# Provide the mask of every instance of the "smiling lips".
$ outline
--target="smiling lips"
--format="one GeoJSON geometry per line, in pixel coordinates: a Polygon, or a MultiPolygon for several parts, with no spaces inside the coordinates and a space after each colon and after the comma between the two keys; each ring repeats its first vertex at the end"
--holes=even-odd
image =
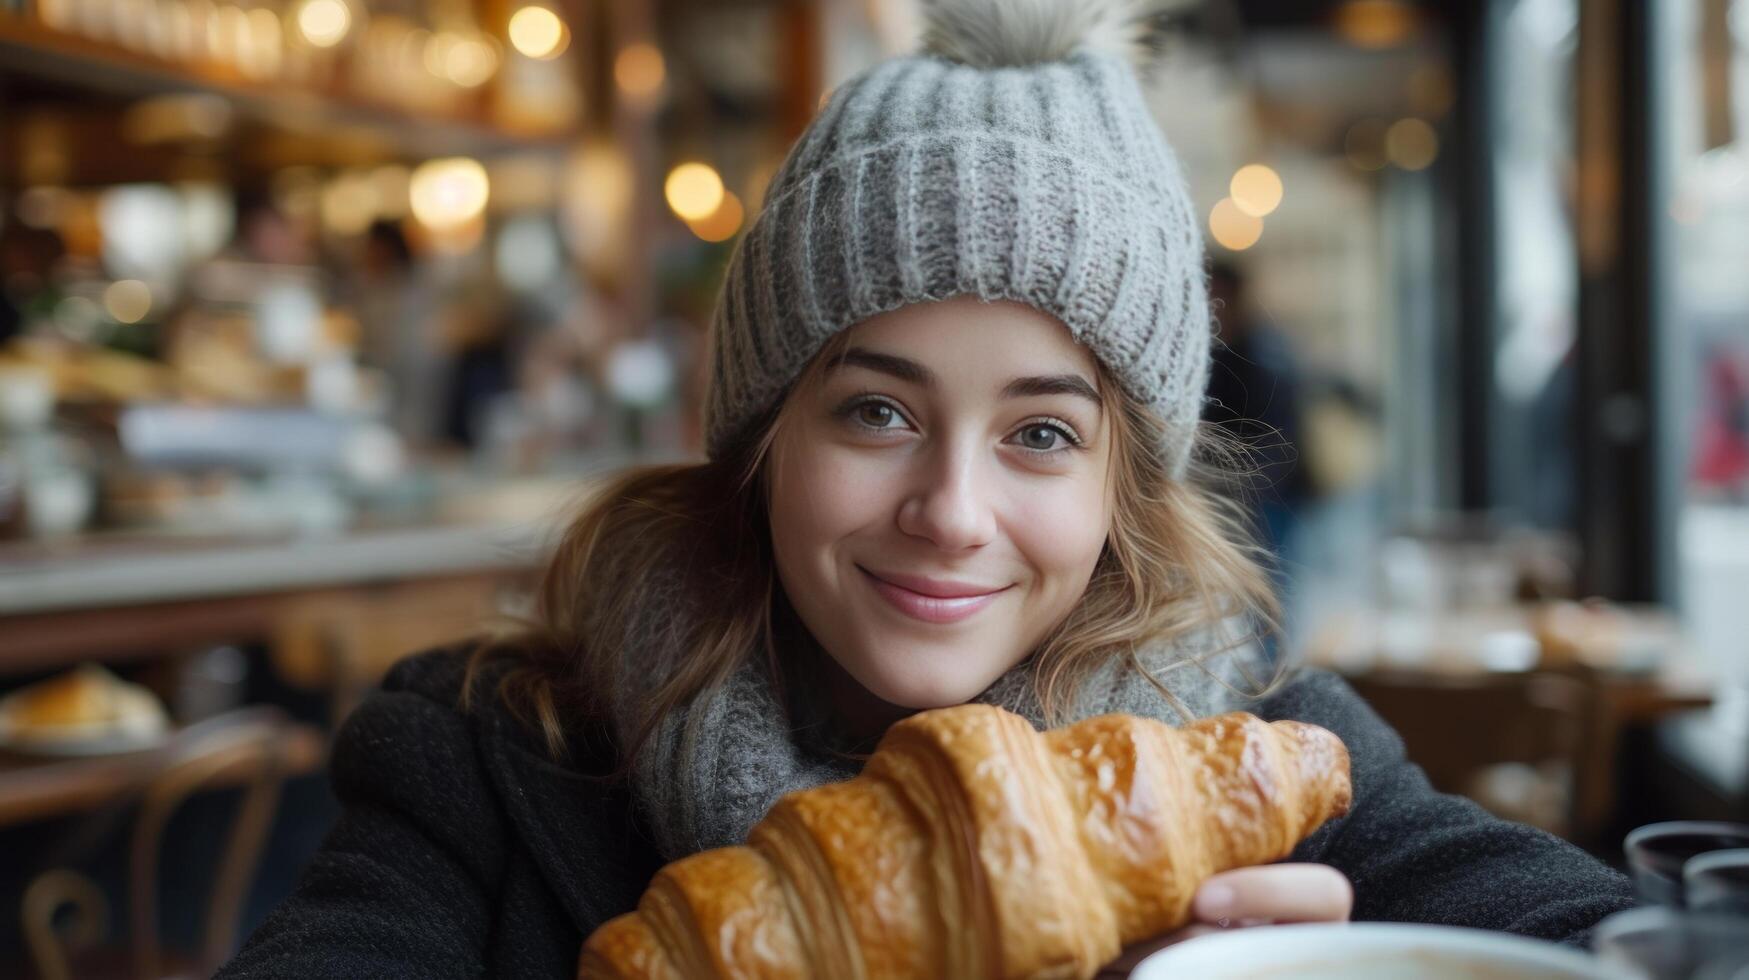
{"type": "Polygon", "coordinates": [[[888,573],[878,575],[858,565],[875,590],[899,611],[911,617],[928,623],[945,624],[961,621],[975,614],[995,601],[998,596],[1012,586],[991,589],[987,586],[945,581],[888,573]]]}

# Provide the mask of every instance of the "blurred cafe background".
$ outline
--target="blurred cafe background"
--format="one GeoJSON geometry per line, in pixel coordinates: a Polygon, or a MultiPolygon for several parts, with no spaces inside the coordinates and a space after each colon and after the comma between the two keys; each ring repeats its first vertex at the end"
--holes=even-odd
{"type": "MultiPolygon", "coordinates": [[[[138,971],[207,970],[283,896],[338,810],[322,775],[331,732],[394,660],[520,610],[553,531],[595,475],[627,463],[695,455],[707,321],[721,269],[787,147],[837,82],[916,40],[917,0],[0,0],[0,695],[0,975],[68,976],[67,947],[138,971]]],[[[1563,835],[1619,864],[1622,831],[1659,818],[1749,818],[1749,0],[1184,0],[1150,94],[1204,214],[1222,331],[1209,413],[1250,440],[1262,475],[1243,486],[1288,598],[1287,653],[1346,674],[1396,726],[1438,786],[1563,835]]]]}

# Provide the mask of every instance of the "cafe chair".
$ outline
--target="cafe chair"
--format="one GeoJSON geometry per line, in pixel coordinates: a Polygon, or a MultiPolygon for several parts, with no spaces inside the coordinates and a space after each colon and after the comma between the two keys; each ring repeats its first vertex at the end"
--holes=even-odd
{"type": "Polygon", "coordinates": [[[305,690],[325,691],[330,701],[330,726],[335,729],[397,661],[413,653],[464,640],[477,634],[496,609],[497,585],[463,580],[413,591],[392,589],[315,597],[287,608],[276,624],[270,642],[273,662],[282,679],[305,690]]]}
{"type": "Polygon", "coordinates": [[[1436,790],[1468,796],[1502,817],[1536,825],[1559,835],[1571,837],[1579,823],[1576,812],[1581,786],[1590,769],[1584,750],[1594,700],[1589,686],[1572,677],[1544,672],[1451,676],[1381,672],[1349,679],[1356,689],[1403,738],[1409,759],[1423,769],[1436,790]]]}
{"type": "Polygon", "coordinates": [[[141,980],[210,976],[234,950],[240,913],[249,892],[276,809],[285,774],[281,753],[289,722],[276,708],[251,707],[206,720],[180,733],[142,793],[129,847],[129,935],[121,945],[103,945],[109,912],[97,886],[80,873],[61,868],[41,872],[27,887],[22,910],[24,932],[37,975],[44,980],[122,978],[141,980]],[[188,955],[164,949],[159,933],[158,899],[163,835],[172,817],[192,796],[215,785],[241,785],[243,789],[208,896],[200,950],[188,955]],[[56,924],[62,910],[69,907],[74,911],[64,933],[56,924]]]}
{"type": "Polygon", "coordinates": [[[85,875],[71,869],[57,868],[42,873],[33,879],[23,893],[21,912],[25,943],[40,980],[72,980],[74,975],[55,920],[65,908],[70,914],[70,920],[66,927],[66,943],[74,949],[89,947],[101,941],[109,929],[109,906],[99,886],[85,875]]]}

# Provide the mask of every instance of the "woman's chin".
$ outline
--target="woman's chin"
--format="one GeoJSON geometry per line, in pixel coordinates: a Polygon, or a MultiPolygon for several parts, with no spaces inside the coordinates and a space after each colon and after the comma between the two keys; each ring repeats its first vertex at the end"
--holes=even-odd
{"type": "Polygon", "coordinates": [[[971,675],[957,673],[940,675],[877,677],[863,684],[876,696],[889,703],[902,708],[918,711],[964,704],[976,698],[995,680],[995,676],[971,675]]]}

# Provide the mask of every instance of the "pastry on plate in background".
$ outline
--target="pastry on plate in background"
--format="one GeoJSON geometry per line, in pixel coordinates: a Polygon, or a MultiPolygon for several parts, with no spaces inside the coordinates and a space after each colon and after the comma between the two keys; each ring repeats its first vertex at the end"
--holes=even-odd
{"type": "Polygon", "coordinates": [[[20,751],[60,754],[90,754],[135,750],[162,743],[170,728],[168,715],[159,699],[145,688],[122,680],[100,665],[88,664],[27,686],[0,699],[0,745],[20,751]]]}

